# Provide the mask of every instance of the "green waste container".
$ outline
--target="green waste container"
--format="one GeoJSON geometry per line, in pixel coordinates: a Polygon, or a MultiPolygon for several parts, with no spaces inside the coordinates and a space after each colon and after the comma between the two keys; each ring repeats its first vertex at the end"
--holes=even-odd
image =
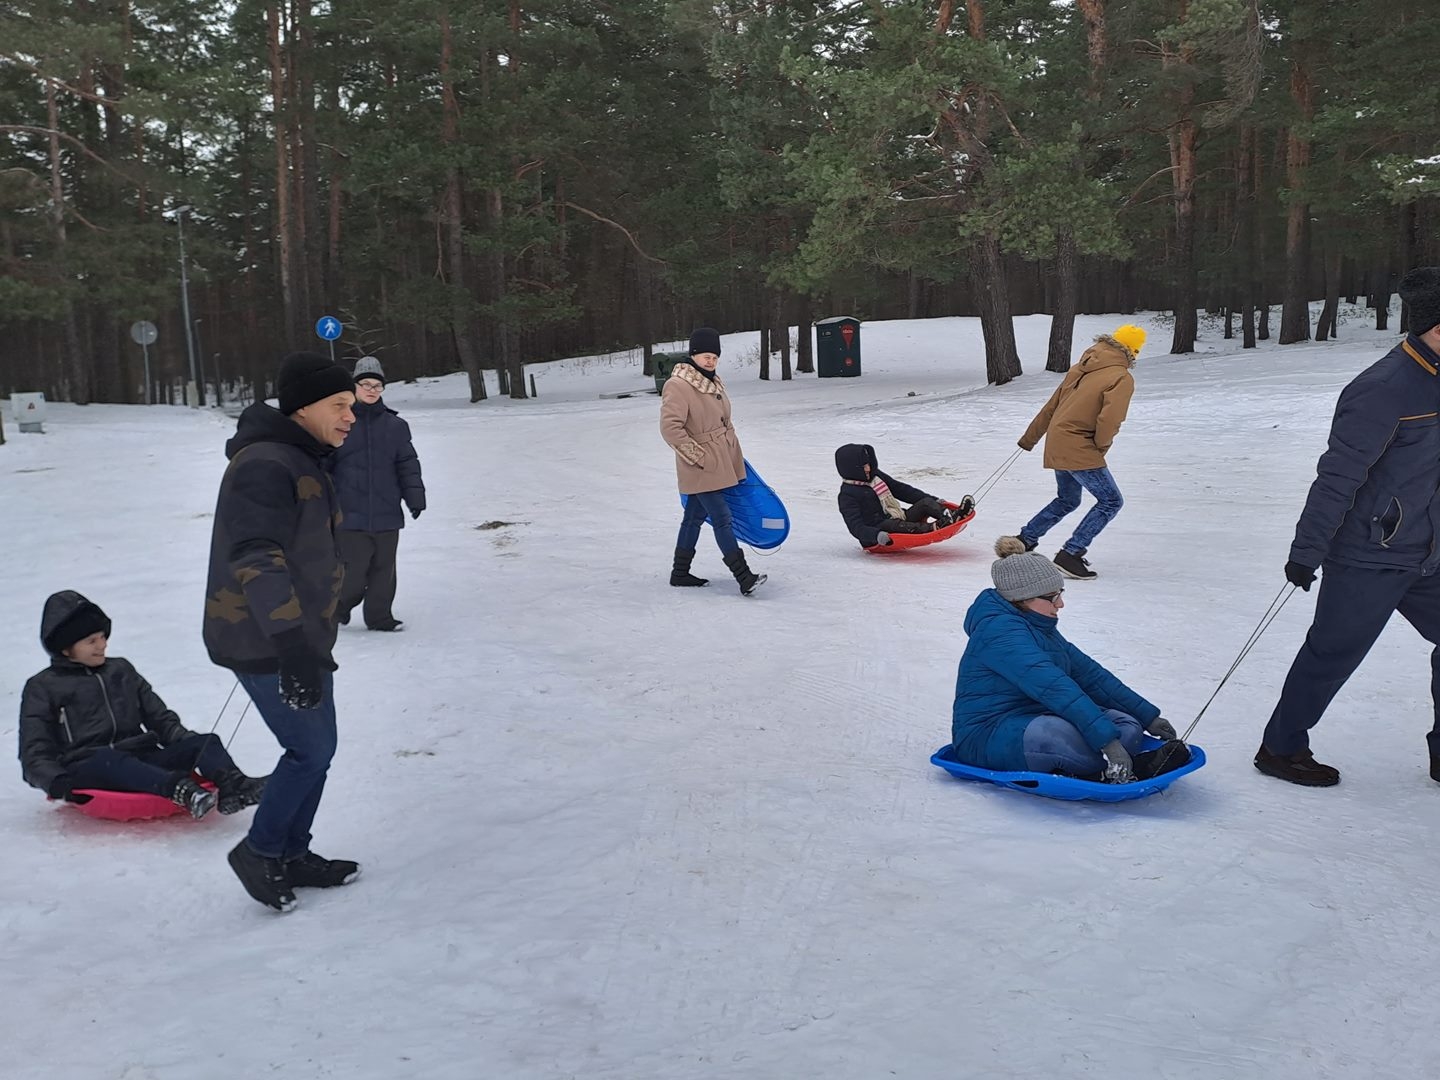
{"type": "Polygon", "coordinates": [[[819,378],[844,377],[859,377],[861,373],[860,321],[852,317],[840,316],[821,320],[815,323],[817,351],[817,372],[819,378]]]}
{"type": "Polygon", "coordinates": [[[688,354],[684,353],[663,353],[657,352],[652,354],[652,367],[657,393],[662,392],[664,384],[669,377],[675,365],[689,359],[688,354]]]}

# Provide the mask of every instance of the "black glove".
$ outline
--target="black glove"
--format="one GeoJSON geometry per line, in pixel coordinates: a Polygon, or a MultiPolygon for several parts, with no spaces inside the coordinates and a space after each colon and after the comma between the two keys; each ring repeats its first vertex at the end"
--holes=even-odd
{"type": "Polygon", "coordinates": [[[422,513],[423,513],[424,507],[418,508],[411,508],[410,512],[413,520],[418,520],[422,513]]]}
{"type": "Polygon", "coordinates": [[[53,800],[63,800],[82,805],[92,800],[92,796],[84,794],[75,794],[73,781],[68,774],[62,773],[53,779],[47,789],[47,796],[53,800]]]}
{"type": "Polygon", "coordinates": [[[290,708],[298,711],[318,708],[323,700],[323,666],[320,658],[305,641],[303,631],[297,628],[276,636],[275,643],[279,657],[279,689],[281,700],[290,708]]]}
{"type": "Polygon", "coordinates": [[[1305,591],[1309,591],[1316,578],[1316,570],[1292,560],[1285,565],[1284,571],[1286,579],[1293,585],[1305,591]]]}

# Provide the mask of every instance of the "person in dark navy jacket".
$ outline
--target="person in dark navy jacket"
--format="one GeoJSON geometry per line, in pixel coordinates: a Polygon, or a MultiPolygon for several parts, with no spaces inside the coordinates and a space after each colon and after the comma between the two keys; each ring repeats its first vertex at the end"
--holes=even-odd
{"type": "Polygon", "coordinates": [[[348,624],[353,609],[361,604],[365,626],[374,631],[397,631],[404,625],[391,613],[397,586],[397,550],[406,507],[414,520],[426,509],[426,492],[408,424],[381,400],[385,384],[384,369],[375,357],[363,357],[354,367],[356,386],[355,422],[345,443],[328,459],[343,513],[338,537],[345,567],[345,580],[338,611],[338,622],[348,624]]]}
{"type": "Polygon", "coordinates": [[[1399,344],[1348,384],[1339,397],[1328,442],[1298,523],[1285,574],[1289,583],[1308,591],[1323,568],[1314,621],[1289,672],[1253,763],[1264,773],[1303,786],[1332,786],[1340,781],[1339,770],[1314,760],[1308,734],[1368,652],[1396,610],[1431,644],[1435,721],[1428,735],[1431,777],[1440,782],[1440,554],[1436,542],[1440,513],[1440,266],[1414,269],[1400,282],[1399,293],[1409,309],[1409,333],[1399,344]]]}
{"type": "Polygon", "coordinates": [[[893,533],[924,533],[949,525],[968,516],[974,510],[974,499],[967,494],[957,508],[952,508],[938,498],[893,477],[881,470],[873,447],[865,444],[845,444],[835,451],[836,468],[843,481],[837,500],[840,512],[851,534],[865,547],[890,546],[893,533]]]}

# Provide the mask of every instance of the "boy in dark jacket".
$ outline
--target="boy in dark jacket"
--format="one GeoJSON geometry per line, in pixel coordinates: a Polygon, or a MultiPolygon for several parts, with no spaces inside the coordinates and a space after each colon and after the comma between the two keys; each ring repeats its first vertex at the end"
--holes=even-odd
{"type": "Polygon", "coordinates": [[[890,546],[893,533],[926,533],[968,517],[974,508],[973,497],[966,495],[958,508],[951,508],[939,499],[900,481],[881,471],[872,445],[847,444],[835,450],[836,468],[844,482],[838,497],[839,508],[849,530],[863,547],[890,546]],[[912,504],[907,510],[901,502],[912,504]]]}
{"type": "Polygon", "coordinates": [[[258,802],[266,781],[247,776],[237,768],[218,736],[190,732],[126,659],[105,656],[112,623],[102,610],[76,591],[62,591],[47,598],[42,618],[41,643],[53,658],[49,667],[29,679],[22,694],[18,747],[25,781],[53,798],[85,803],[91,796],[74,793],[79,789],[144,792],[169,798],[199,819],[217,804],[217,794],[194,781],[193,770],[217,785],[220,813],[231,814],[258,802]]]}
{"type": "Polygon", "coordinates": [[[379,360],[365,356],[355,364],[356,395],[355,422],[345,442],[327,459],[343,512],[337,539],[345,566],[345,579],[337,615],[340,624],[348,624],[353,608],[362,603],[365,626],[374,631],[399,631],[404,624],[391,613],[397,585],[397,550],[406,507],[416,520],[427,506],[420,464],[407,422],[381,401],[386,379],[379,360]]]}

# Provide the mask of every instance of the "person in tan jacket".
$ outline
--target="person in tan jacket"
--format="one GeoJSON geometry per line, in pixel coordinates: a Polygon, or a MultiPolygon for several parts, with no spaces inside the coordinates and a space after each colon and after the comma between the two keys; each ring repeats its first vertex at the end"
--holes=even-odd
{"type": "Polygon", "coordinates": [[[1084,557],[1092,541],[1120,511],[1124,500],[1106,464],[1106,456],[1126,416],[1135,384],[1130,370],[1147,337],[1143,328],[1128,324],[1097,338],[1063,380],[1017,443],[1023,450],[1031,451],[1041,438],[1045,439],[1043,466],[1056,472],[1057,496],[1013,537],[1002,537],[1002,541],[1015,540],[1031,551],[1048,531],[1080,506],[1082,490],[1091,492],[1096,502],[1052,561],[1069,578],[1086,581],[1097,576],[1084,557]]]}
{"type": "Polygon", "coordinates": [[[680,494],[688,496],[675,550],[670,582],[671,586],[705,586],[709,581],[690,574],[702,525],[708,516],[726,566],[732,571],[743,595],[750,596],[767,577],[750,571],[734,533],[731,514],[724,492],[742,483],[746,470],[740,443],[731,422],[731,405],[723,383],[716,373],[721,349],[719,332],[705,326],[694,331],[690,337],[688,362],[677,363],[663,388],[659,433],[674,452],[680,494]]]}

